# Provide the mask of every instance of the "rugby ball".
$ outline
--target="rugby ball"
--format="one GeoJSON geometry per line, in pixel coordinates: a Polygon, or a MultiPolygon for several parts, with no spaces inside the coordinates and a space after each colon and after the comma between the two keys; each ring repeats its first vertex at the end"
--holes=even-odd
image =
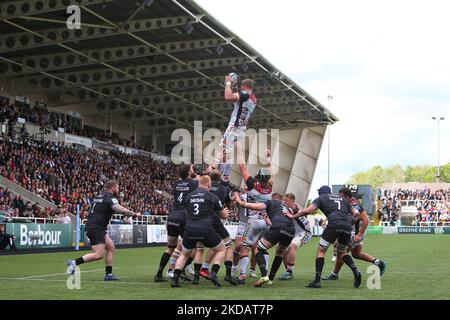
{"type": "Polygon", "coordinates": [[[231,77],[232,83],[232,85],[230,86],[235,87],[236,85],[238,80],[238,76],[237,74],[232,72],[233,73],[229,73],[228,76],[231,77]]]}

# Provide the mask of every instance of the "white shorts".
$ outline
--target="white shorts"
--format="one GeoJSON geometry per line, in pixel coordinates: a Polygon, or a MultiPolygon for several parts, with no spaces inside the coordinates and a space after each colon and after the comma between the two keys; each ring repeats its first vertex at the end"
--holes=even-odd
{"type": "Polygon", "coordinates": [[[247,227],[244,232],[242,244],[248,246],[252,246],[257,243],[257,242],[264,231],[268,230],[268,226],[265,221],[264,219],[254,218],[250,217],[247,224],[247,227]]]}
{"type": "Polygon", "coordinates": [[[312,233],[303,231],[295,234],[295,236],[292,241],[291,244],[293,244],[298,248],[299,248],[306,244],[310,241],[312,237],[312,233]],[[304,239],[304,243],[302,245],[301,240],[304,239]],[[306,238],[305,235],[305,234],[307,234],[306,238]]]}
{"type": "Polygon", "coordinates": [[[236,234],[236,238],[240,237],[240,238],[244,237],[244,234],[247,227],[248,222],[241,222],[243,221],[239,222],[239,224],[236,234]]]}
{"type": "Polygon", "coordinates": [[[225,148],[227,154],[231,154],[232,153],[234,148],[235,142],[245,138],[245,132],[243,129],[237,128],[233,126],[234,127],[228,127],[223,136],[220,146],[225,148]]]}

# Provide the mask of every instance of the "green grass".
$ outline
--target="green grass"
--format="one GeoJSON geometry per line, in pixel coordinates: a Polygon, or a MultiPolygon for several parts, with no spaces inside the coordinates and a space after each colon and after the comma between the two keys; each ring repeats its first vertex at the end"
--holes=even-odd
{"type": "MultiPolygon", "coordinates": [[[[349,269],[344,267],[339,281],[328,282],[323,281],[321,290],[308,289],[303,287],[312,280],[314,275],[314,257],[318,241],[315,237],[308,245],[298,251],[294,279],[290,281],[275,281],[271,287],[253,288],[254,279],[249,279],[245,286],[232,287],[224,283],[223,289],[214,289],[210,283],[202,279],[199,286],[185,285],[178,289],[171,289],[168,283],[153,283],[153,279],[163,248],[118,249],[116,254],[115,273],[122,278],[119,282],[102,282],[104,264],[98,262],[82,265],[81,290],[68,290],[66,284],[67,275],[53,275],[63,273],[66,269],[65,264],[67,259],[78,257],[73,253],[58,253],[6,256],[0,256],[0,300],[11,299],[125,299],[129,300],[144,299],[192,299],[196,300],[211,299],[256,299],[260,300],[271,299],[293,300],[318,299],[450,299],[449,291],[450,285],[450,269],[448,264],[450,255],[450,237],[446,235],[368,235],[365,242],[365,251],[388,262],[388,269],[382,279],[381,290],[369,290],[366,285],[368,262],[355,260],[357,265],[363,272],[363,285],[358,289],[352,288],[353,278],[349,269]],[[17,278],[34,277],[26,279],[17,278]]],[[[328,275],[333,266],[328,252],[323,275],[328,275]]],[[[219,271],[222,279],[224,270],[219,271]]]]}

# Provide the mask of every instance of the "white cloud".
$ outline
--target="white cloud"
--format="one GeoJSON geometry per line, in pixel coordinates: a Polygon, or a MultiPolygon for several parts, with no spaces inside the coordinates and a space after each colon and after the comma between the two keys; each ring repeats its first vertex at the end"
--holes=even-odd
{"type": "MultiPolygon", "coordinates": [[[[344,183],[354,172],[366,170],[375,165],[410,164],[435,164],[437,160],[437,135],[436,122],[431,120],[431,115],[444,115],[447,119],[441,123],[441,163],[450,162],[450,45],[448,39],[450,2],[437,0],[425,1],[388,0],[372,1],[345,0],[339,1],[327,0],[275,0],[229,0],[225,2],[206,0],[196,0],[199,4],[248,43],[323,104],[329,106],[326,97],[330,94],[334,96],[329,108],[340,120],[332,129],[331,184],[344,183]]],[[[327,145],[325,141],[319,161],[312,190],[327,182],[327,145]]]]}

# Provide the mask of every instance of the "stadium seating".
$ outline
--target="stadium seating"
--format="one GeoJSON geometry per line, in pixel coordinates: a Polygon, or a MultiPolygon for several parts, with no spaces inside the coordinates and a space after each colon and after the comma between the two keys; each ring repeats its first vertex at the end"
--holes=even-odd
{"type": "MultiPolygon", "coordinates": [[[[112,152],[100,154],[100,151],[92,150],[85,154],[79,154],[74,149],[58,143],[45,142],[22,138],[18,141],[13,141],[5,136],[1,136],[0,169],[0,174],[28,190],[53,203],[72,214],[76,214],[76,206],[80,205],[82,219],[86,216],[95,195],[102,189],[102,185],[109,179],[116,179],[125,191],[121,193],[121,203],[133,210],[148,215],[166,215],[173,200],[165,198],[161,191],[171,192],[172,183],[176,177],[176,171],[173,165],[159,162],[143,156],[132,156],[119,152],[112,152]]],[[[51,217],[54,213],[44,209],[27,210],[32,204],[22,204],[6,208],[15,201],[4,200],[3,209],[14,215],[36,217],[51,217]]]]}
{"type": "Polygon", "coordinates": [[[382,204],[379,214],[381,224],[391,224],[396,222],[400,211],[402,207],[415,207],[417,210],[417,214],[413,222],[414,225],[420,226],[443,225],[450,225],[450,188],[444,189],[438,189],[423,185],[422,188],[412,189],[386,189],[382,190],[380,199],[382,204]]]}
{"type": "MultiPolygon", "coordinates": [[[[0,101],[0,114],[4,115],[10,125],[16,125],[19,117],[24,119],[29,123],[35,124],[41,127],[49,128],[50,127],[54,130],[58,130],[58,128],[63,128],[65,132],[81,136],[93,138],[103,141],[106,141],[123,146],[130,147],[150,152],[153,151],[153,146],[149,145],[141,145],[126,139],[121,138],[116,134],[108,135],[102,130],[86,127],[82,128],[78,128],[65,120],[65,116],[66,115],[54,112],[50,112],[45,109],[35,107],[31,108],[27,107],[21,108],[16,107],[14,103],[8,104],[4,101],[0,101]]],[[[22,127],[19,132],[22,134],[26,134],[25,127],[22,127]]],[[[9,133],[13,132],[10,127],[9,133]]]]}

